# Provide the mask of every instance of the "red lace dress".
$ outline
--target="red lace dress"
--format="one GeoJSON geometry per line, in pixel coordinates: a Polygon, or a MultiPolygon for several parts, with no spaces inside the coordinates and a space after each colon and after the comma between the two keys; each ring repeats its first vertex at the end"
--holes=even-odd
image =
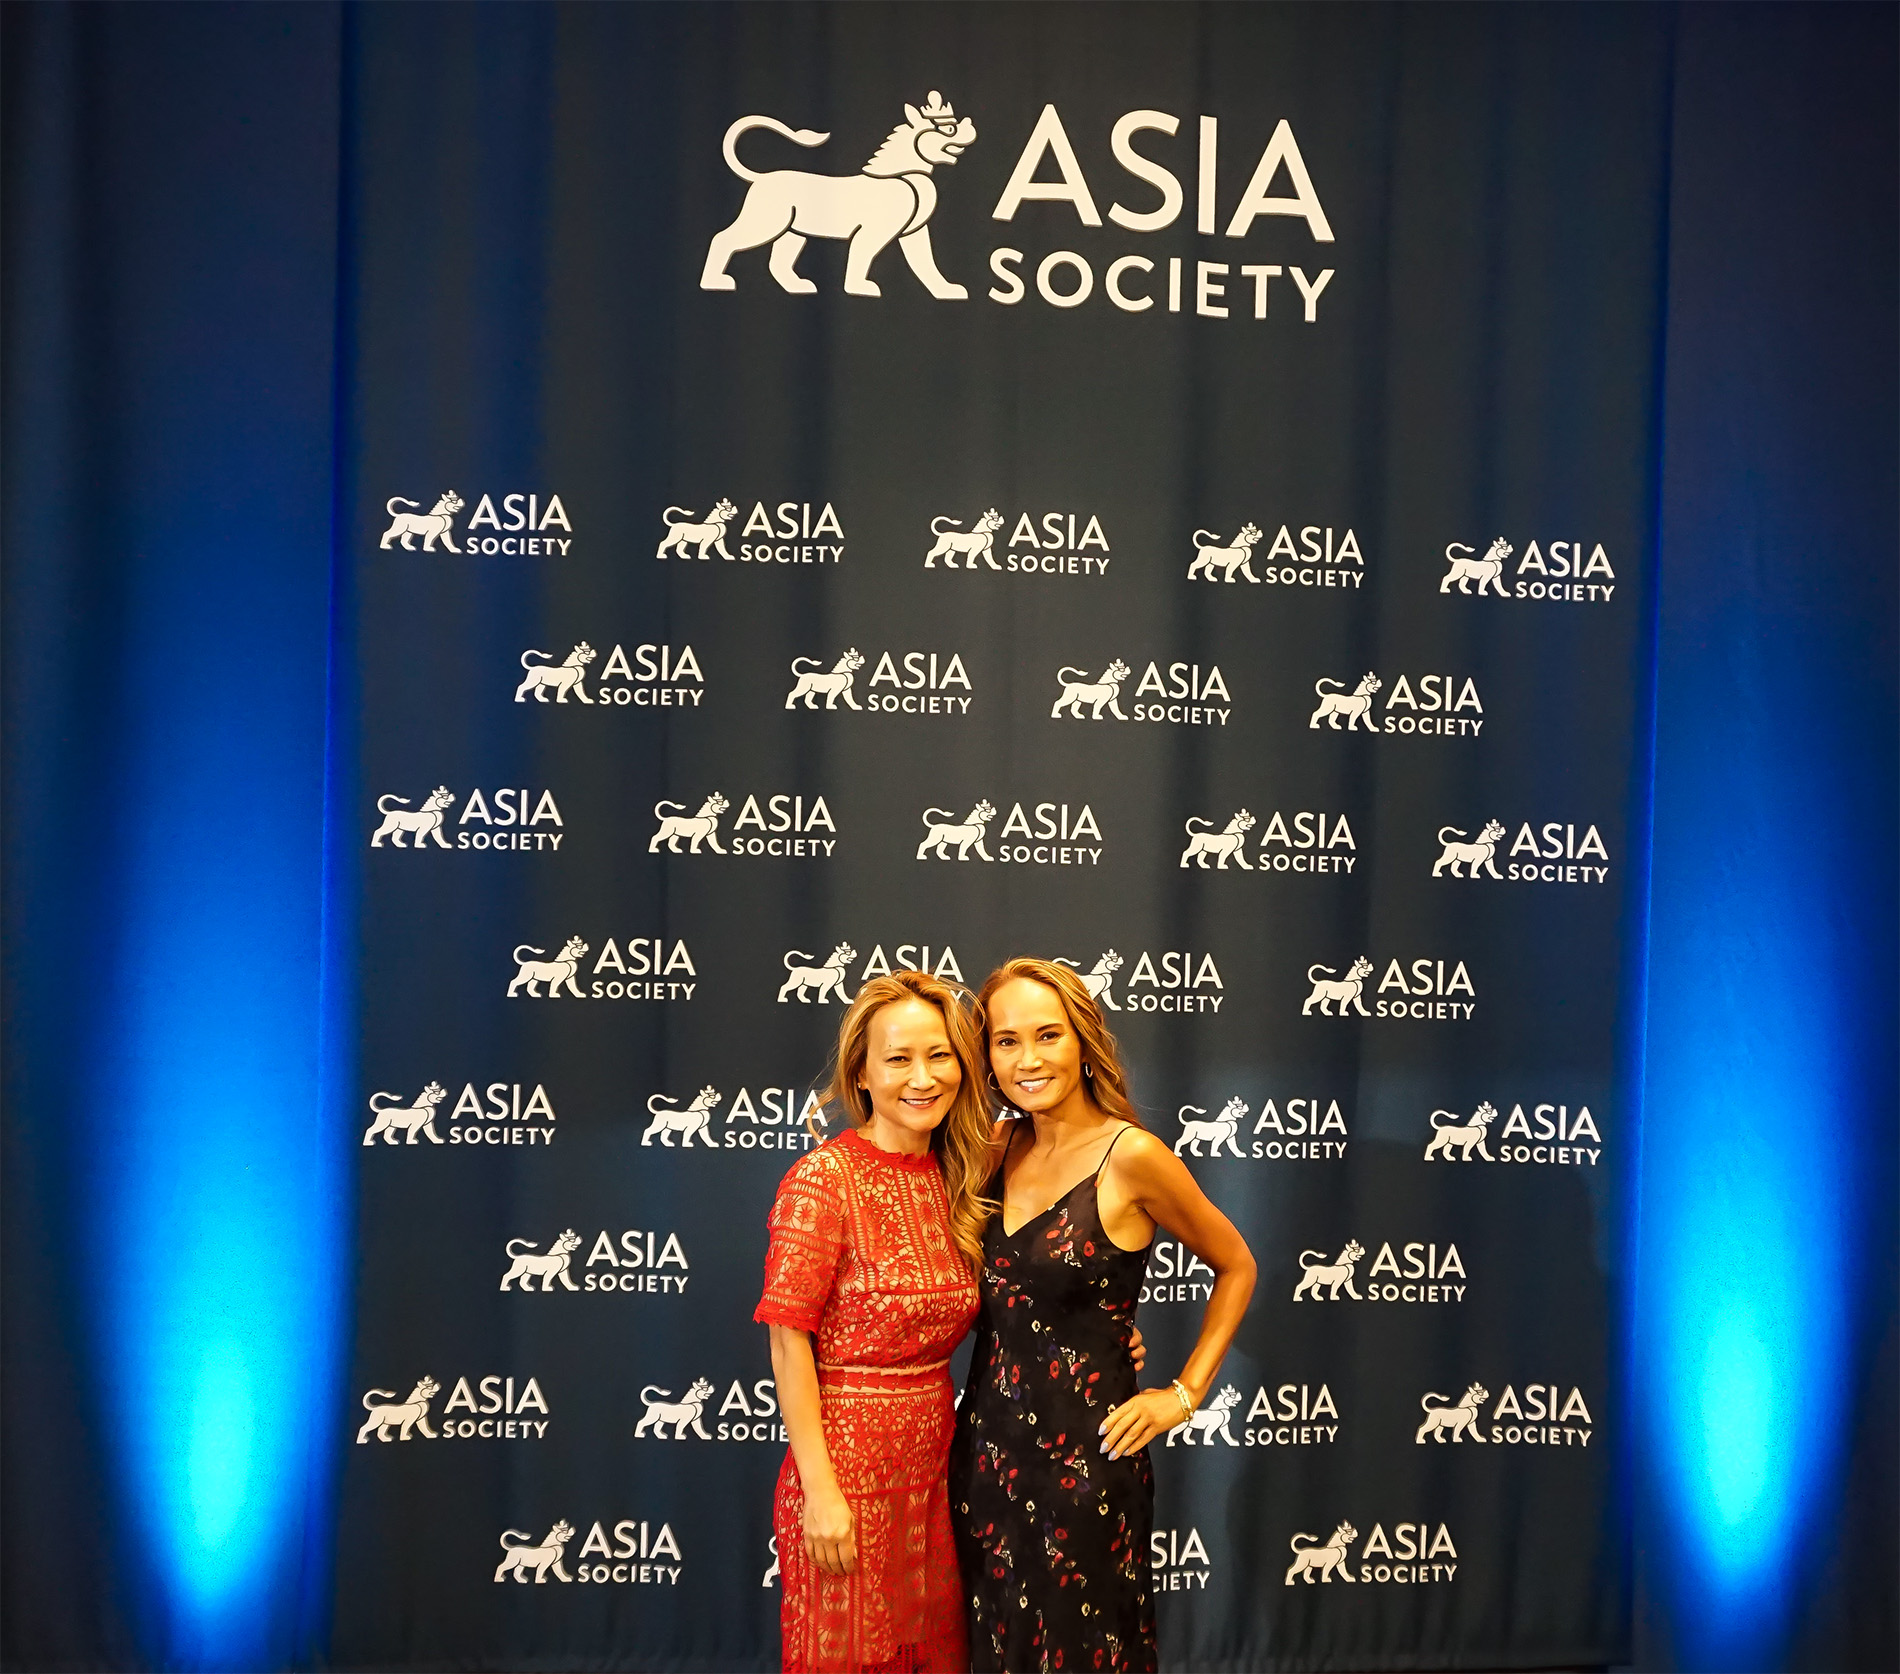
{"type": "Polygon", "coordinates": [[[828,1576],[808,1559],[802,1538],[803,1493],[789,1448],[778,1479],[773,1518],[783,1586],[781,1667],[802,1674],[954,1674],[968,1666],[960,1581],[949,1513],[945,1468],[956,1415],[947,1362],[977,1313],[978,1290],[950,1235],[946,1192],[936,1159],[886,1153],[850,1130],[800,1159],[785,1175],[770,1213],[765,1288],[755,1319],[814,1333],[825,1438],[834,1472],[857,1517],[859,1565],[851,1577],[828,1576]]]}

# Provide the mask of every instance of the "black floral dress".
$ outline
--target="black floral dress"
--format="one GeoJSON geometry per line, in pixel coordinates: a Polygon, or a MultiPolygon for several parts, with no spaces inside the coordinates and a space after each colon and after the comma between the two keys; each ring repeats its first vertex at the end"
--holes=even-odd
{"type": "MultiPolygon", "coordinates": [[[[950,1500],[968,1616],[972,1669],[1010,1674],[1057,1670],[1153,1671],[1158,1664],[1149,1577],[1154,1478],[1147,1450],[1112,1462],[1101,1453],[1098,1429],[1110,1409],[1138,1390],[1129,1345],[1147,1252],[1120,1250],[1102,1231],[1097,1204],[1098,1170],[1050,1208],[1007,1235],[1000,1212],[990,1221],[985,1240],[977,1340],[949,1461],[950,1500]]],[[[1002,1199],[1000,1172],[989,1194],[1002,1199]]]]}

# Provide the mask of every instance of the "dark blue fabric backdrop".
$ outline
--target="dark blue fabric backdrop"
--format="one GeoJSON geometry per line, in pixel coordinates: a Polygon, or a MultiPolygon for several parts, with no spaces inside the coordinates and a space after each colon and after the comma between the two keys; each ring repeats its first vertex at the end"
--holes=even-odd
{"type": "MultiPolygon", "coordinates": [[[[322,1660],[350,1241],[341,1158],[356,1139],[339,975],[323,958],[357,836],[327,840],[326,784],[351,782],[329,694],[349,651],[332,577],[339,269],[352,234],[336,182],[352,97],[336,7],[12,6],[5,12],[6,1082],[4,1654],[8,1667],[273,1666],[322,1660]],[[211,1324],[270,1371],[239,1407],[218,1406],[165,1349],[211,1324]]],[[[1631,1348],[1639,1659],[1645,1666],[1879,1668],[1894,1666],[1895,753],[1894,10],[1693,7],[1676,20],[1656,666],[1655,809],[1645,1107],[1631,1348]]]]}

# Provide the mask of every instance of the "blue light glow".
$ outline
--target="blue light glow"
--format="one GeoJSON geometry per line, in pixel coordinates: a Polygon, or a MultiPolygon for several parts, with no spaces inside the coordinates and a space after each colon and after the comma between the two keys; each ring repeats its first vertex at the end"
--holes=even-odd
{"type": "MultiPolygon", "coordinates": [[[[1722,842],[1703,820],[1673,827],[1695,854],[1656,852],[1657,929],[1653,937],[1635,1373],[1683,1597],[1701,1601],[1677,1619],[1680,1666],[1713,1669],[1774,1667],[1785,1636],[1812,1508],[1834,1472],[1845,1403],[1846,1290],[1854,1280],[1849,1242],[1836,1234],[1854,1196],[1842,1136],[1854,1131],[1831,1067],[1833,998],[1815,975],[1833,968],[1824,913],[1790,874],[1786,856],[1801,852],[1800,800],[1787,794],[1787,763],[1775,815],[1759,792],[1767,767],[1734,762],[1700,787],[1722,811],[1722,842]]],[[[1693,780],[1672,788],[1670,800],[1693,806],[1693,780]]]]}

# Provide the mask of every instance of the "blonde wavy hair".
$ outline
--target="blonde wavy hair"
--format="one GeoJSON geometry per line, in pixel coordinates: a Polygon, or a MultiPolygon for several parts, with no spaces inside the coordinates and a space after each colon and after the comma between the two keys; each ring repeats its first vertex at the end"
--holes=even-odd
{"type": "Polygon", "coordinates": [[[962,1071],[961,1083],[946,1116],[931,1133],[930,1150],[938,1159],[948,1198],[951,1237],[973,1271],[980,1269],[984,1229],[996,1206],[982,1194],[990,1173],[989,1144],[992,1122],[986,1091],[985,1057],[967,991],[918,970],[899,970],[867,981],[845,1013],[840,1026],[825,1103],[838,1105],[855,1128],[866,1126],[872,1114],[868,1092],[860,1084],[868,1059],[870,1021],[885,1006],[914,998],[934,1006],[943,1017],[946,1035],[962,1071]]]}
{"type": "Polygon", "coordinates": [[[1016,978],[1034,981],[1054,990],[1078,1039],[1087,1076],[1085,1087],[1088,1098],[1106,1114],[1140,1128],[1145,1127],[1131,1099],[1117,1044],[1098,1004],[1076,972],[1065,964],[1029,957],[1012,958],[991,972],[977,995],[977,1019],[986,1066],[984,1087],[988,1090],[989,1004],[997,989],[1016,978]]]}

